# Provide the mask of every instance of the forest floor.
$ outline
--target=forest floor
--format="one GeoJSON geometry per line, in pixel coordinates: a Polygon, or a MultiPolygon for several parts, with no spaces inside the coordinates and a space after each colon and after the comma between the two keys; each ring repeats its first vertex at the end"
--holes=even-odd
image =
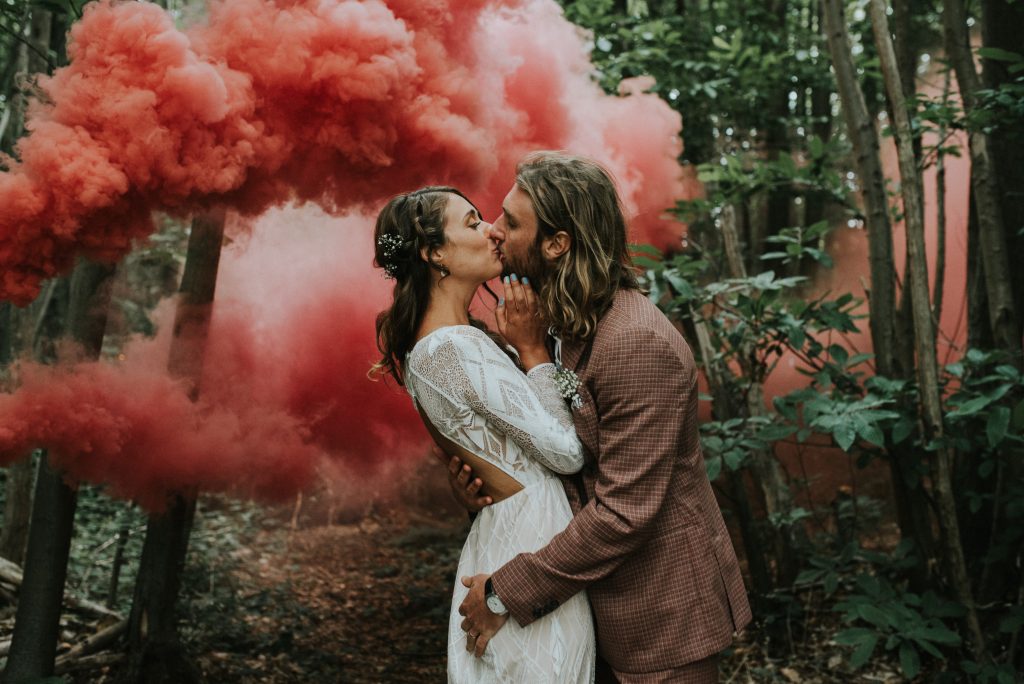
{"type": "MultiPolygon", "coordinates": [[[[233,554],[239,562],[232,573],[234,605],[194,596],[187,638],[208,682],[343,682],[355,684],[445,682],[448,613],[458,555],[468,527],[461,517],[393,513],[371,514],[357,523],[292,530],[280,525],[263,531],[233,554]]],[[[848,672],[844,664],[849,654],[830,641],[836,625],[830,613],[822,614],[819,628],[805,635],[801,649],[781,657],[769,655],[763,634],[757,642],[753,631],[745,632],[723,659],[721,681],[738,684],[765,683],[902,682],[893,669],[876,665],[872,671],[848,672]]]]}
{"type": "MultiPolygon", "coordinates": [[[[445,682],[447,624],[458,556],[469,525],[464,513],[435,503],[451,496],[435,490],[419,493],[419,505],[367,505],[338,513],[309,499],[300,516],[292,506],[265,507],[204,497],[193,533],[182,596],[182,633],[188,652],[202,671],[203,681],[219,684],[268,683],[428,684],[445,682]]],[[[783,654],[772,648],[771,627],[762,622],[744,632],[722,659],[721,682],[731,684],[778,683],[899,682],[894,664],[877,659],[855,674],[847,670],[848,651],[830,640],[839,627],[834,611],[808,603],[788,608],[803,617],[790,623],[774,618],[774,632],[788,634],[797,647],[783,654]]],[[[74,684],[116,682],[116,666],[66,674],[74,684]]]]}

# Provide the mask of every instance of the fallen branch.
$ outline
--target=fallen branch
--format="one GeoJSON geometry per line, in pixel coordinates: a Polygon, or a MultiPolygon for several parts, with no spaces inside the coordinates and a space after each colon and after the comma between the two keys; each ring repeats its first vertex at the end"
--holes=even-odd
{"type": "Polygon", "coordinates": [[[58,676],[66,674],[73,671],[98,669],[103,667],[107,667],[118,664],[125,660],[125,655],[122,653],[98,653],[98,654],[87,656],[71,661],[61,662],[59,659],[55,665],[54,673],[58,676]]]}
{"type": "MultiPolygon", "coordinates": [[[[78,597],[66,589],[64,598],[65,606],[69,609],[85,612],[102,617],[115,619],[119,621],[125,619],[123,615],[100,604],[87,599],[78,597]]],[[[0,582],[10,585],[15,591],[22,586],[23,576],[21,568],[16,564],[6,559],[0,558],[0,582]]]]}
{"type": "Polygon", "coordinates": [[[59,670],[62,664],[66,664],[77,660],[81,660],[92,654],[102,650],[111,645],[128,629],[128,619],[124,618],[118,622],[106,627],[84,641],[78,644],[66,653],[58,657],[56,661],[56,666],[59,670]]]}

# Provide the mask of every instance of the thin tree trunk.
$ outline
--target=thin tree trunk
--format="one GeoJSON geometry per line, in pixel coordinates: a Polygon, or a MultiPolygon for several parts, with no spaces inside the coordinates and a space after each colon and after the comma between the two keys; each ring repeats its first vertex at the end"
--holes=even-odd
{"type": "MultiPolygon", "coordinates": [[[[948,131],[943,123],[938,130],[938,148],[936,152],[936,178],[935,182],[936,204],[936,225],[937,241],[932,316],[937,330],[940,326],[944,291],[944,282],[946,266],[946,212],[945,208],[946,190],[946,177],[944,143],[948,131]]],[[[943,100],[944,105],[948,102],[950,91],[950,71],[946,68],[944,77],[943,100]]]]}
{"type": "MultiPolygon", "coordinates": [[[[797,566],[798,529],[794,525],[777,522],[793,509],[792,495],[782,466],[770,452],[757,450],[750,454],[751,471],[765,498],[766,512],[774,530],[774,542],[779,585],[789,584],[796,578],[797,566]]],[[[767,412],[764,402],[763,370],[751,366],[749,352],[741,349],[738,355],[740,366],[748,383],[745,405],[738,407],[738,415],[764,416],[767,412]]],[[[733,278],[746,278],[746,270],[740,249],[735,208],[731,204],[724,207],[721,216],[721,231],[728,265],[733,278]]]]}
{"type": "Polygon", "coordinates": [[[968,348],[983,349],[990,349],[994,347],[987,297],[987,291],[984,284],[984,264],[980,247],[979,227],[973,191],[969,189],[968,208],[967,243],[967,336],[968,348]]]}
{"type": "Polygon", "coordinates": [[[124,556],[131,531],[130,517],[129,515],[130,505],[122,511],[122,520],[118,535],[113,559],[110,580],[105,605],[112,610],[116,608],[120,583],[120,576],[124,561],[124,556]]]}
{"type": "MultiPolygon", "coordinates": [[[[14,318],[13,305],[8,302],[0,302],[0,372],[4,372],[13,359],[14,337],[14,318]]],[[[0,376],[0,381],[2,381],[2,376],[0,376]]]]}
{"type": "MultiPolygon", "coordinates": [[[[999,187],[998,195],[1001,205],[1005,232],[1011,255],[1024,254],[1024,166],[1021,162],[1020,140],[1024,140],[1024,117],[1009,121],[1007,117],[989,133],[993,155],[995,174],[999,187]]],[[[984,46],[1015,52],[1021,52],[1021,28],[1024,24],[1024,3],[1005,0],[982,0],[981,36],[984,46]]],[[[1005,84],[1012,83],[1017,76],[1009,71],[1010,63],[983,57],[982,77],[987,88],[996,89],[1005,84]]],[[[1019,325],[1024,326],[1024,268],[1011,268],[1015,306],[1019,325]]]]}
{"type": "Polygon", "coordinates": [[[868,238],[871,288],[870,295],[870,327],[878,374],[893,378],[895,366],[894,352],[896,348],[893,324],[896,314],[896,305],[892,234],[889,218],[884,172],[881,163],[880,148],[874,120],[869,112],[856,75],[841,0],[823,0],[823,18],[845,122],[854,150],[857,171],[862,189],[866,213],[865,220],[868,238]]]}
{"type": "MultiPolygon", "coordinates": [[[[1019,367],[1022,363],[1021,352],[1020,318],[1015,306],[1007,247],[1008,243],[1004,225],[990,143],[987,134],[973,127],[968,136],[972,174],[972,190],[976,203],[979,226],[979,240],[984,266],[985,283],[989,306],[989,315],[996,347],[1008,351],[1013,363],[1019,367]]],[[[943,22],[946,50],[955,71],[965,113],[969,115],[975,110],[977,93],[981,88],[981,83],[975,68],[969,43],[963,0],[943,0],[943,22]]]]}
{"type": "Polygon", "coordinates": [[[7,475],[4,487],[5,494],[3,528],[0,532],[0,556],[20,566],[24,565],[30,523],[33,483],[35,476],[35,459],[30,456],[12,464],[7,470],[7,475]]]}
{"type": "MultiPolygon", "coordinates": [[[[928,439],[942,440],[944,432],[935,340],[935,329],[932,323],[924,239],[923,210],[918,172],[911,142],[911,125],[907,112],[894,49],[888,25],[884,0],[870,0],[870,11],[886,89],[893,103],[907,238],[907,246],[910,262],[909,280],[914,309],[914,324],[922,408],[928,439]]],[[[951,584],[958,600],[967,610],[966,621],[974,658],[984,663],[986,649],[964,557],[952,487],[952,453],[947,447],[937,449],[934,484],[951,584]]]]}
{"type": "MultiPolygon", "coordinates": [[[[30,457],[12,464],[8,469],[4,489],[5,495],[4,506],[3,527],[0,531],[0,556],[20,565],[24,565],[24,556],[27,542],[32,488],[34,476],[34,459],[30,457]]],[[[13,345],[14,341],[13,326],[13,305],[6,303],[0,303],[0,391],[7,391],[9,380],[6,376],[7,367],[13,359],[13,345]]]]}
{"type": "MultiPolygon", "coordinates": [[[[24,582],[20,590],[10,653],[3,677],[5,684],[18,684],[53,676],[60,615],[78,491],[64,483],[61,474],[50,466],[48,455],[44,455],[39,466],[24,573],[24,582]]],[[[81,259],[71,278],[71,293],[68,315],[68,336],[82,345],[86,357],[96,359],[100,354],[114,268],[81,259]]]]}
{"type": "MultiPolygon", "coordinates": [[[[178,633],[175,612],[196,504],[194,493],[180,493],[172,498],[165,513],[150,516],[136,583],[129,630],[130,680],[148,684],[199,682],[200,671],[184,652],[178,633]]],[[[198,397],[204,350],[213,303],[224,229],[224,212],[219,211],[193,221],[176,314],[169,363],[169,372],[189,383],[189,394],[194,399],[198,397]]]]}
{"type": "MultiPolygon", "coordinates": [[[[869,323],[878,376],[901,378],[912,374],[912,364],[901,362],[896,333],[897,322],[901,319],[896,310],[896,284],[892,234],[878,135],[857,77],[841,0],[822,0],[822,17],[847,130],[854,149],[857,173],[862,187],[869,252],[870,281],[869,304],[870,310],[869,323]]],[[[923,585],[928,573],[928,562],[933,546],[927,503],[919,486],[912,486],[904,465],[914,455],[906,453],[897,446],[889,449],[889,462],[899,525],[902,538],[913,540],[920,556],[915,581],[916,585],[923,585]]]]}
{"type": "MultiPolygon", "coordinates": [[[[766,555],[765,543],[758,531],[742,472],[734,472],[725,467],[728,486],[735,506],[748,567],[754,591],[755,602],[760,603],[775,589],[766,555]]],[[[722,368],[716,359],[707,324],[691,309],[699,352],[702,360],[706,379],[713,397],[716,416],[719,420],[727,420],[734,417],[732,410],[732,400],[726,380],[728,370],[722,368]]]]}

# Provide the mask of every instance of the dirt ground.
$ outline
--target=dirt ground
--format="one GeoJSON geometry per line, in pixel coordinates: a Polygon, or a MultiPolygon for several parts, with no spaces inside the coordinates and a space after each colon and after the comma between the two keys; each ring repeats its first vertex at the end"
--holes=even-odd
{"type": "MultiPolygon", "coordinates": [[[[244,524],[226,516],[194,531],[183,591],[181,632],[188,651],[200,667],[204,681],[218,684],[271,683],[426,684],[445,681],[447,624],[458,556],[469,525],[465,513],[456,509],[442,479],[414,478],[398,492],[401,504],[370,497],[375,503],[339,510],[309,499],[298,516],[293,506],[250,508],[244,524]]],[[[780,654],[762,624],[746,631],[723,657],[720,682],[733,684],[771,683],[898,682],[894,668],[880,667],[851,674],[846,668],[847,652],[830,641],[835,629],[835,613],[805,606],[816,613],[803,623],[814,627],[790,638],[799,648],[780,654]]],[[[117,666],[72,674],[72,681],[98,683],[117,681],[117,666]]]]}

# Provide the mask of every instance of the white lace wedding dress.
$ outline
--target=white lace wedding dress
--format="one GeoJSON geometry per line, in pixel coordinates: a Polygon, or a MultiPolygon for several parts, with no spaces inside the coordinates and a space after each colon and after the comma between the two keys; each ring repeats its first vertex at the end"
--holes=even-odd
{"type": "Polygon", "coordinates": [[[596,647],[591,612],[583,591],[552,612],[523,629],[511,618],[490,643],[482,659],[466,651],[466,639],[457,610],[469,590],[460,582],[462,577],[492,572],[519,553],[536,551],[567,526],[572,515],[557,473],[576,473],[583,465],[582,448],[574,429],[571,415],[554,382],[554,364],[536,366],[525,376],[485,333],[471,326],[443,327],[422,338],[409,354],[405,367],[406,388],[440,432],[453,441],[487,459],[520,482],[525,488],[508,499],[484,508],[474,520],[459,560],[449,625],[448,682],[460,684],[518,683],[585,684],[593,683],[596,647]]]}

